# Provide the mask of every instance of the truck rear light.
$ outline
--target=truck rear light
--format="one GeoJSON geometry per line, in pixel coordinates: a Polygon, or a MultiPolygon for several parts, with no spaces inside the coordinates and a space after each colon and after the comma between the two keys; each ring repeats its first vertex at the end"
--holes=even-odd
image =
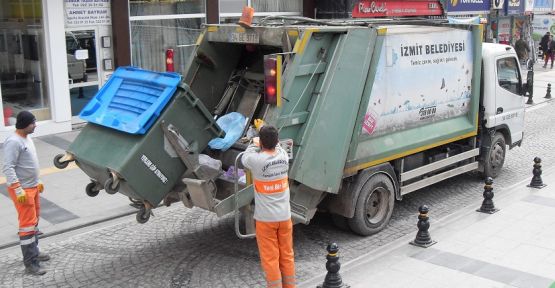
{"type": "Polygon", "coordinates": [[[269,55],[265,56],[264,65],[264,71],[265,99],[265,103],[270,104],[281,106],[281,91],[280,87],[281,83],[281,55],[269,55]]]}
{"type": "Polygon", "coordinates": [[[174,50],[172,49],[167,49],[165,53],[166,59],[166,72],[174,72],[174,50]]]}

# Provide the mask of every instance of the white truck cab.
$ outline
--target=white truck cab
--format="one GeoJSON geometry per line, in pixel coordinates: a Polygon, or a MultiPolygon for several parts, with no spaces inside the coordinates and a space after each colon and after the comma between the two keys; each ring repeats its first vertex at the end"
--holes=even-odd
{"type": "Polygon", "coordinates": [[[483,71],[482,76],[483,100],[485,127],[502,131],[506,138],[508,135],[507,143],[511,148],[518,144],[522,141],[524,128],[524,114],[526,97],[524,97],[526,90],[523,85],[525,81],[519,63],[517,56],[513,48],[507,45],[484,43],[482,47],[483,71]]]}

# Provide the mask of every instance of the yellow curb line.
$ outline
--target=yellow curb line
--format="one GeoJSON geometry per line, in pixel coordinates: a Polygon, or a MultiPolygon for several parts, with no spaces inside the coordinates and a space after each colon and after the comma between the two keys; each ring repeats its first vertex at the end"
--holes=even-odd
{"type": "MultiPolygon", "coordinates": [[[[74,169],[78,167],[77,166],[75,163],[76,162],[70,162],[68,166],[64,169],[62,169],[62,170],[55,167],[50,167],[42,169],[40,171],[39,175],[42,176],[43,176],[56,173],[74,169]]],[[[6,182],[6,178],[4,177],[0,177],[0,185],[5,184],[6,182]]]]}

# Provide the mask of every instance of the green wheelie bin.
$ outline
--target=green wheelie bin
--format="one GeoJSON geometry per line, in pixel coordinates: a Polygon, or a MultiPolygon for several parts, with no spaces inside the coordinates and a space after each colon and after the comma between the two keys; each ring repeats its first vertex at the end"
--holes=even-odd
{"type": "Polygon", "coordinates": [[[163,132],[163,125],[181,136],[182,146],[190,153],[200,153],[211,139],[222,136],[224,132],[220,129],[209,112],[176,73],[161,73],[143,70],[133,67],[121,67],[113,74],[108,82],[82,111],[80,117],[89,121],[68,149],[66,155],[60,154],[53,161],[58,166],[67,166],[67,159],[74,160],[78,166],[92,179],[86,190],[89,196],[96,196],[102,188],[111,194],[118,192],[127,196],[141,208],[137,218],[139,222],[147,222],[152,207],[156,207],[181,179],[187,169],[163,132]]]}

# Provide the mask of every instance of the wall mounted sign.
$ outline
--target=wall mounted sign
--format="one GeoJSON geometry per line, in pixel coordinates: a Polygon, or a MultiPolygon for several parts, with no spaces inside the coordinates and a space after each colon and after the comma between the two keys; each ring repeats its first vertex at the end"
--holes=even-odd
{"type": "Polygon", "coordinates": [[[507,2],[506,4],[505,2],[506,11],[506,15],[516,15],[523,14],[524,12],[524,8],[525,0],[506,0],[507,2]]]}
{"type": "Polygon", "coordinates": [[[112,25],[111,18],[110,0],[64,0],[65,11],[64,15],[65,19],[65,26],[70,27],[92,25],[112,25]]]}
{"type": "Polygon", "coordinates": [[[416,1],[397,1],[377,0],[373,1],[367,0],[362,0],[354,6],[352,13],[352,18],[390,17],[397,16],[395,17],[410,16],[433,16],[444,15],[439,1],[432,0],[416,1]]]}
{"type": "MultiPolygon", "coordinates": [[[[445,1],[446,5],[446,10],[447,14],[489,14],[490,8],[493,4],[492,1],[497,1],[495,0],[449,0],[445,1]]],[[[502,2],[505,0],[496,0],[502,2]]]]}
{"type": "Polygon", "coordinates": [[[553,7],[553,0],[534,0],[534,4],[533,9],[534,12],[550,12],[554,10],[553,7]]]}

